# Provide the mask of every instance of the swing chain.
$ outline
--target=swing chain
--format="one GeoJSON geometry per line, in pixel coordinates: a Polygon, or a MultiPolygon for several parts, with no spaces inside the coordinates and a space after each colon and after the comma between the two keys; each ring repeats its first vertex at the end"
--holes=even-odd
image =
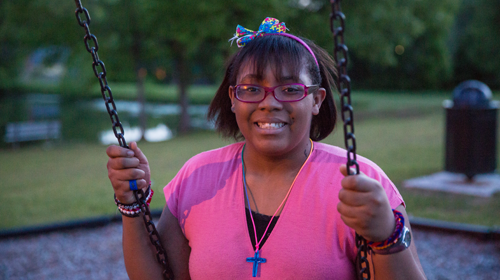
{"type": "Polygon", "coordinates": [[[146,203],[146,197],[143,191],[142,190],[138,191],[134,191],[134,195],[136,199],[139,203],[141,210],[144,214],[142,217],[145,225],[148,232],[151,244],[155,247],[156,251],[156,256],[158,263],[162,265],[163,269],[162,275],[164,279],[170,279],[174,278],[170,276],[174,275],[173,274],[168,263],[165,250],[161,243],[160,238],[154,223],[153,223],[151,214],[148,206],[146,203]]]}
{"type": "Polygon", "coordinates": [[[85,29],[84,43],[87,50],[92,56],[93,61],[92,66],[95,75],[99,81],[102,96],[104,100],[109,115],[111,119],[113,131],[121,147],[128,147],[124,137],[124,132],[123,127],[119,119],[112,93],[106,78],[107,74],[104,62],[100,60],[97,52],[99,47],[96,36],[90,33],[90,29],[89,27],[91,20],[88,10],[84,8],[79,0],[75,0],[77,8],[75,14],[79,25],[85,29]],[[85,16],[84,20],[80,17],[81,13],[85,16]],[[91,47],[89,41],[93,42],[91,47]]]}
{"type": "MultiPolygon", "coordinates": [[[[121,147],[129,148],[125,140],[123,127],[119,119],[116,107],[110,87],[108,85],[106,76],[107,74],[104,62],[100,60],[97,52],[99,47],[96,36],[90,33],[90,29],[89,27],[91,20],[88,10],[83,7],[80,0],[74,0],[77,7],[75,14],[79,25],[85,28],[84,44],[87,50],[92,56],[93,61],[92,65],[95,76],[98,78],[101,89],[102,96],[105,102],[106,107],[111,119],[113,131],[121,147]],[[83,14],[85,18],[84,20],[79,16],[83,14]],[[90,47],[89,41],[92,42],[90,47]]],[[[151,214],[148,206],[146,203],[146,198],[144,193],[141,189],[133,192],[136,200],[139,204],[142,212],[144,213],[143,218],[145,226],[152,244],[155,248],[157,261],[163,266],[163,279],[171,279],[173,274],[168,264],[165,251],[161,243],[159,235],[153,222],[151,214]]]]}
{"type": "MultiPolygon", "coordinates": [[[[341,104],[341,115],[343,122],[344,140],[347,153],[347,171],[349,175],[355,175],[360,173],[359,169],[359,165],[356,159],[356,144],[354,131],[353,108],[351,104],[351,81],[347,73],[348,55],[348,49],[344,42],[345,20],[345,15],[342,13],[340,4],[341,0],[331,0],[332,11],[330,15],[330,28],[334,38],[334,58],[338,66],[338,89],[340,94],[341,104]],[[355,171],[350,170],[355,165],[355,171]],[[334,22],[338,22],[336,26],[334,22]]],[[[367,280],[371,278],[370,275],[369,263],[367,258],[368,254],[368,247],[366,239],[356,233],[355,236],[355,241],[357,249],[356,266],[357,276],[359,280],[367,280]]]]}

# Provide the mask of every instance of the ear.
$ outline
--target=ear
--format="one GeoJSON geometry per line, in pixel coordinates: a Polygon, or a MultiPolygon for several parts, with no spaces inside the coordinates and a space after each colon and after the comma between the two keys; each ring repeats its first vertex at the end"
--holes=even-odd
{"type": "Polygon", "coordinates": [[[326,91],[324,88],[320,88],[314,93],[313,94],[313,105],[312,114],[314,115],[318,115],[320,110],[321,105],[324,100],[326,97],[326,91]]]}
{"type": "Polygon", "coordinates": [[[231,111],[233,111],[234,113],[235,99],[235,95],[234,88],[233,86],[229,86],[228,92],[230,100],[231,100],[231,111]]]}
{"type": "Polygon", "coordinates": [[[228,90],[229,98],[230,98],[232,103],[235,103],[233,102],[235,97],[234,94],[234,88],[233,86],[229,86],[228,90]]]}

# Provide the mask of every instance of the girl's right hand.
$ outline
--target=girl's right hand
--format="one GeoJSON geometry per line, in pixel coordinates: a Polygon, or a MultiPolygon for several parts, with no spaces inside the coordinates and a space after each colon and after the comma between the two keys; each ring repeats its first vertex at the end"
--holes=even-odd
{"type": "Polygon", "coordinates": [[[138,189],[146,189],[150,183],[150,171],[149,164],[146,157],[138,147],[136,142],[130,142],[130,149],[114,145],[110,146],[105,150],[109,158],[107,165],[108,175],[114,189],[115,194],[117,198],[121,203],[128,204],[135,202],[134,192],[130,190],[129,180],[136,180],[138,189]]]}

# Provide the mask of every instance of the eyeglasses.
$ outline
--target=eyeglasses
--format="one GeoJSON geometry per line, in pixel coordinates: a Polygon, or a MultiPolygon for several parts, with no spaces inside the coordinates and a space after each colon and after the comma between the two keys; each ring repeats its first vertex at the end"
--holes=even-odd
{"type": "Polygon", "coordinates": [[[319,87],[319,85],[315,85],[307,86],[303,84],[295,83],[290,84],[280,85],[273,87],[264,87],[256,85],[248,84],[244,84],[236,85],[235,88],[236,98],[240,101],[248,103],[258,103],[264,100],[268,94],[268,93],[272,92],[275,99],[281,102],[294,102],[299,101],[303,99],[308,95],[308,91],[310,88],[315,89],[319,87]]]}

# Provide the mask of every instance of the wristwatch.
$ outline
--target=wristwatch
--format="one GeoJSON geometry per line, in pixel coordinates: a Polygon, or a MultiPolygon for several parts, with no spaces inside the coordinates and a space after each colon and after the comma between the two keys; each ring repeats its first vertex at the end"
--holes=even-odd
{"type": "Polygon", "coordinates": [[[411,233],[409,229],[405,226],[404,226],[398,239],[396,242],[383,249],[371,248],[372,252],[376,254],[385,255],[387,255],[397,253],[405,250],[410,246],[411,242],[411,233]]]}

